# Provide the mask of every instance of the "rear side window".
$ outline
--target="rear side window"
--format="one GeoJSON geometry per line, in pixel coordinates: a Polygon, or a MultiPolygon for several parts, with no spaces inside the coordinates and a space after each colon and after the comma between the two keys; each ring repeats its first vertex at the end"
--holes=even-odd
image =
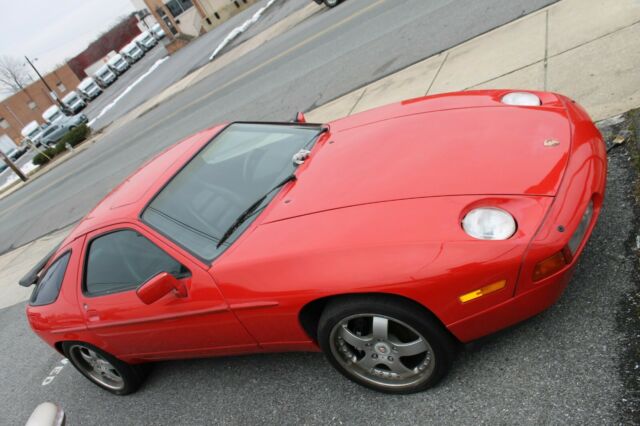
{"type": "Polygon", "coordinates": [[[177,277],[183,276],[189,272],[179,263],[142,235],[132,230],[123,230],[110,233],[97,238],[91,242],[86,263],[85,282],[85,293],[91,296],[105,295],[135,289],[141,284],[161,272],[167,272],[177,277]]]}
{"type": "Polygon", "coordinates": [[[71,253],[67,252],[55,261],[47,270],[39,281],[32,295],[30,302],[31,306],[39,306],[51,304],[56,300],[59,294],[60,290],[68,264],[71,253]]]}

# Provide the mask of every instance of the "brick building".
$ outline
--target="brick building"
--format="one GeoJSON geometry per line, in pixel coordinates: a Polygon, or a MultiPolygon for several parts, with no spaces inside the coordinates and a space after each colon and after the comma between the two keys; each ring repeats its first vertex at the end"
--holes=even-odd
{"type": "Polygon", "coordinates": [[[92,65],[104,58],[111,51],[118,51],[141,33],[136,16],[133,14],[122,20],[108,31],[104,33],[90,44],[83,52],[68,60],[68,65],[80,79],[87,77],[85,70],[92,65]]]}
{"type": "MultiPolygon", "coordinates": [[[[195,37],[214,28],[239,12],[254,4],[258,0],[143,0],[151,13],[161,25],[168,36],[172,38],[180,33],[188,36],[195,37]]],[[[133,5],[138,5],[140,0],[136,0],[133,5]]]]}
{"type": "MultiPolygon", "coordinates": [[[[46,87],[38,78],[27,87],[0,102],[0,135],[6,134],[18,145],[22,140],[21,130],[25,125],[34,120],[41,124],[43,124],[42,113],[55,102],[50,96],[46,87]]],[[[75,89],[80,81],[76,75],[69,66],[66,64],[43,76],[47,83],[60,99],[70,91],[75,89]]]]}

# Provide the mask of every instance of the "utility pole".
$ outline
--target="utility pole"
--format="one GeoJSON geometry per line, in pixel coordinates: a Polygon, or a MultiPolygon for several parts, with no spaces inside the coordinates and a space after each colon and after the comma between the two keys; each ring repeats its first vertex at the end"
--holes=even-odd
{"type": "Polygon", "coordinates": [[[31,67],[45,86],[46,86],[49,91],[50,95],[53,99],[60,107],[62,111],[67,111],[67,107],[60,101],[55,92],[48,84],[42,76],[34,65],[25,54],[25,58],[27,62],[31,67]]]}
{"type": "Polygon", "coordinates": [[[2,158],[7,165],[11,168],[22,181],[27,181],[27,178],[22,172],[8,157],[1,149],[0,152],[0,158],[2,158]]]}

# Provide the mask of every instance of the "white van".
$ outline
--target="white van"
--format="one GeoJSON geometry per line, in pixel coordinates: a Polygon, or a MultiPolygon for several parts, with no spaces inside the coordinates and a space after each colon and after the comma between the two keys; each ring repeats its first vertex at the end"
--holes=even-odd
{"type": "Polygon", "coordinates": [[[157,23],[152,26],[151,31],[156,39],[159,40],[165,37],[165,33],[160,24],[158,23],[157,23]]]}
{"type": "Polygon", "coordinates": [[[28,139],[35,144],[39,146],[41,135],[42,137],[43,130],[39,124],[35,121],[31,121],[21,130],[21,134],[23,138],[28,139]]]}
{"type": "Polygon", "coordinates": [[[78,86],[77,89],[81,96],[83,96],[85,100],[89,101],[94,99],[102,93],[102,89],[98,86],[94,79],[90,77],[86,77],[78,86]]]}
{"type": "Polygon", "coordinates": [[[62,101],[70,111],[74,114],[80,111],[86,107],[86,103],[78,93],[74,90],[68,93],[62,100],[62,101]]]}
{"type": "Polygon", "coordinates": [[[121,54],[117,53],[108,60],[107,64],[113,71],[119,75],[123,74],[124,72],[128,70],[130,66],[129,63],[121,54]]]}
{"type": "Polygon", "coordinates": [[[145,31],[138,35],[134,40],[143,50],[148,51],[152,49],[158,42],[153,35],[149,31],[145,31]]]}
{"type": "Polygon", "coordinates": [[[121,49],[120,54],[128,60],[131,64],[136,62],[144,56],[144,51],[133,41],[132,41],[121,49]]]}
{"type": "Polygon", "coordinates": [[[98,70],[94,76],[97,81],[101,84],[103,88],[105,88],[112,84],[117,78],[117,75],[111,70],[109,66],[105,64],[98,70]]]}
{"type": "Polygon", "coordinates": [[[42,115],[43,118],[46,123],[51,124],[65,117],[66,116],[62,111],[57,105],[53,105],[46,110],[45,111],[42,115]]]}

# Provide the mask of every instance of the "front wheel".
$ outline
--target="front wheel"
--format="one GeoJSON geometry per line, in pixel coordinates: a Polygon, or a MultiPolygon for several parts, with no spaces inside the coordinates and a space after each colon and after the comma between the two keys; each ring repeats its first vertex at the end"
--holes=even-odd
{"type": "Polygon", "coordinates": [[[375,390],[388,393],[404,394],[418,392],[433,386],[449,371],[455,352],[454,341],[442,326],[428,313],[408,302],[376,297],[359,297],[359,298],[339,300],[327,306],[320,319],[318,337],[319,343],[331,364],[342,374],[353,381],[375,390]]]}
{"type": "Polygon", "coordinates": [[[324,4],[328,7],[331,8],[337,6],[340,1],[341,0],[324,0],[324,4]]]}
{"type": "Polygon", "coordinates": [[[63,352],[77,370],[93,383],[110,392],[117,395],[126,395],[135,392],[139,387],[143,381],[146,374],[146,366],[142,365],[134,365],[128,364],[101,350],[90,344],[79,342],[65,342],[62,346],[63,352]]]}

